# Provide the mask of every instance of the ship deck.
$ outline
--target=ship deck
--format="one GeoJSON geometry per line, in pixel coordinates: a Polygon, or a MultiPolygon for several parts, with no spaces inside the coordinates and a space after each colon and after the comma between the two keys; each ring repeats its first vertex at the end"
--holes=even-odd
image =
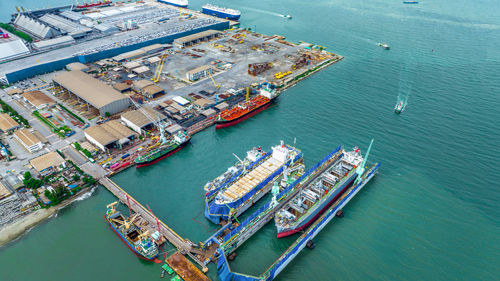
{"type": "Polygon", "coordinates": [[[223,191],[222,195],[227,198],[233,201],[243,196],[281,167],[284,163],[271,157],[270,157],[260,165],[238,180],[223,191]]]}

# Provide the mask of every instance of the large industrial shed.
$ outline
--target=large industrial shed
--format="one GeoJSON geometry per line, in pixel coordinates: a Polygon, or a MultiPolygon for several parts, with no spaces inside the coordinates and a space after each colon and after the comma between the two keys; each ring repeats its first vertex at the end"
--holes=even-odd
{"type": "Polygon", "coordinates": [[[154,124],[153,120],[157,121],[155,122],[166,120],[167,118],[163,113],[158,112],[151,108],[147,107],[142,107],[142,111],[138,110],[130,111],[126,112],[121,115],[121,120],[128,126],[141,135],[145,131],[153,128],[154,124]]]}
{"type": "Polygon", "coordinates": [[[137,134],[122,124],[117,120],[111,120],[111,121],[98,125],[92,126],[84,130],[85,136],[89,142],[95,145],[105,152],[109,149],[116,147],[122,148],[126,144],[135,138],[137,134]]]}
{"type": "Polygon", "coordinates": [[[105,116],[106,113],[113,114],[121,112],[130,105],[130,99],[121,94],[110,86],[97,79],[94,78],[80,71],[76,70],[74,71],[64,72],[56,76],[53,81],[57,85],[70,92],[94,107],[98,110],[101,116],[105,116]]]}

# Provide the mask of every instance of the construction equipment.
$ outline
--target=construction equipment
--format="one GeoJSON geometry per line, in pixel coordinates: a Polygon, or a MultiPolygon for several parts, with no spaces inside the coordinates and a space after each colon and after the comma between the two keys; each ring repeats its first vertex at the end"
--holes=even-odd
{"type": "Polygon", "coordinates": [[[211,79],[213,83],[217,90],[218,89],[220,88],[220,85],[216,83],[216,82],[213,78],[213,77],[209,71],[208,74],[211,79]]]}
{"type": "Polygon", "coordinates": [[[246,36],[246,33],[242,33],[241,40],[240,39],[239,44],[242,44],[243,43],[246,36]]]}
{"type": "Polygon", "coordinates": [[[291,74],[292,73],[289,69],[289,71],[283,73],[281,72],[275,73],[275,75],[274,75],[276,79],[280,79],[285,77],[291,74]]]}
{"type": "Polygon", "coordinates": [[[156,68],[155,74],[154,75],[151,79],[152,81],[156,83],[159,82],[160,77],[162,72],[162,70],[166,56],[167,56],[166,54],[159,56],[161,57],[161,61],[158,64],[156,68]]]}

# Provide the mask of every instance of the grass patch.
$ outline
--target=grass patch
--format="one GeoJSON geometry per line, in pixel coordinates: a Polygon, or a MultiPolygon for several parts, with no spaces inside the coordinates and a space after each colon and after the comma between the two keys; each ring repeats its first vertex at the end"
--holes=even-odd
{"type": "Polygon", "coordinates": [[[12,33],[28,42],[32,42],[33,40],[33,38],[29,35],[16,29],[10,25],[5,23],[0,23],[0,27],[12,33]]]}

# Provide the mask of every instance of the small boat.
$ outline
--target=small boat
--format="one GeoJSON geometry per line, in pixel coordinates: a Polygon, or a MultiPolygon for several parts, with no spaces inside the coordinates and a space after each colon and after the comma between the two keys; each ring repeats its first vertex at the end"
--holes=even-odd
{"type": "Polygon", "coordinates": [[[403,4],[419,4],[419,1],[403,1],[403,4]]]}
{"type": "Polygon", "coordinates": [[[390,50],[390,46],[386,43],[380,43],[377,45],[387,50],[390,50]]]}
{"type": "Polygon", "coordinates": [[[405,108],[405,105],[403,101],[399,101],[396,105],[394,109],[394,110],[396,114],[400,114],[405,108]]]}
{"type": "Polygon", "coordinates": [[[292,16],[290,15],[282,15],[282,17],[288,19],[292,19],[292,16]]]}

